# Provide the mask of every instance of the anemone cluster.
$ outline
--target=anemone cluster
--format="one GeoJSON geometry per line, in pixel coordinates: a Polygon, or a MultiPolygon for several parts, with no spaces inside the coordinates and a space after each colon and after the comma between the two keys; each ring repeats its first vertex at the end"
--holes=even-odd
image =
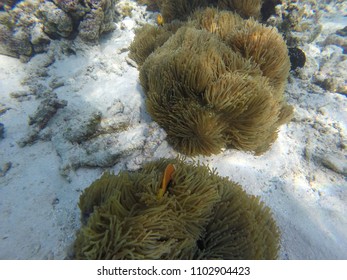
{"type": "MultiPolygon", "coordinates": [[[[138,0],[139,3],[146,4],[150,10],[159,10],[163,16],[166,22],[170,22],[177,19],[182,20],[186,20],[191,15],[192,11],[200,8],[215,7],[222,10],[227,10],[234,11],[246,18],[250,17],[259,18],[261,13],[261,8],[264,1],[262,0],[196,0],[138,0]]],[[[274,0],[265,0],[265,2],[270,2],[274,0]]]]}
{"type": "Polygon", "coordinates": [[[175,21],[162,27],[147,25],[138,31],[130,49],[130,57],[138,63],[140,72],[140,81],[146,95],[147,110],[155,121],[166,130],[168,142],[181,153],[192,156],[200,154],[207,155],[219,153],[223,148],[235,148],[260,154],[267,151],[276,138],[279,126],[289,121],[292,115],[292,107],[286,104],[283,95],[290,68],[290,62],[286,45],[281,35],[274,29],[261,24],[252,18],[246,20],[232,12],[209,8],[202,10],[198,10],[190,16],[190,20],[185,22],[175,21]]]}
{"type": "Polygon", "coordinates": [[[163,159],[146,164],[139,172],[122,172],[117,175],[106,173],[83,192],[80,198],[79,206],[82,213],[82,221],[83,225],[77,236],[74,246],[74,258],[79,259],[276,259],[279,247],[279,232],[268,207],[259,201],[258,197],[247,195],[239,185],[219,176],[212,170],[205,166],[197,164],[187,164],[179,159],[174,160],[163,159]],[[175,167],[167,191],[158,197],[165,169],[169,164],[175,167]]]}

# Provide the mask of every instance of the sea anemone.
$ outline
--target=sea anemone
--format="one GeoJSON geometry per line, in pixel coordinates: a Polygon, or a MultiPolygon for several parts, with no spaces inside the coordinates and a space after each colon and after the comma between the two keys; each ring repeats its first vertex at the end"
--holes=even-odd
{"type": "Polygon", "coordinates": [[[164,44],[177,30],[177,29],[184,24],[180,22],[176,22],[174,23],[166,24],[162,26],[157,26],[146,24],[141,28],[135,31],[135,35],[136,35],[134,40],[131,44],[129,48],[130,52],[128,56],[136,62],[138,66],[141,66],[148,56],[157,48],[164,44]]]}
{"type": "Polygon", "coordinates": [[[82,214],[83,225],[74,244],[74,258],[79,259],[277,259],[279,247],[279,231],[268,207],[263,204],[258,197],[246,194],[239,185],[219,176],[215,171],[201,164],[188,164],[179,159],[162,159],[147,164],[138,172],[121,172],[117,175],[106,173],[99,179],[94,182],[81,195],[79,204],[82,214]],[[168,188],[158,196],[162,190],[163,180],[168,188]]]}
{"type": "Polygon", "coordinates": [[[198,9],[210,7],[212,6],[221,10],[227,10],[236,12],[242,16],[243,18],[247,18],[251,17],[255,18],[259,18],[263,1],[261,0],[199,0],[155,0],[166,22],[170,22],[174,20],[187,20],[190,15],[198,9]]]}
{"type": "Polygon", "coordinates": [[[285,71],[289,71],[285,63],[281,69],[281,61],[273,62],[278,58],[264,52],[264,57],[273,68],[268,68],[253,45],[245,52],[237,51],[239,45],[247,46],[247,42],[243,44],[236,42],[235,51],[231,45],[231,40],[228,36],[224,41],[218,35],[207,31],[194,28],[191,23],[178,29],[162,46],[157,48],[145,60],[140,68],[140,81],[145,91],[147,110],[154,120],[166,130],[168,142],[181,152],[188,155],[195,155],[200,154],[207,155],[219,153],[223,148],[234,148],[250,151],[260,154],[266,151],[277,137],[277,128],[291,118],[292,108],[284,103],[283,94],[285,71]],[[282,72],[283,76],[277,75],[282,72]]]}

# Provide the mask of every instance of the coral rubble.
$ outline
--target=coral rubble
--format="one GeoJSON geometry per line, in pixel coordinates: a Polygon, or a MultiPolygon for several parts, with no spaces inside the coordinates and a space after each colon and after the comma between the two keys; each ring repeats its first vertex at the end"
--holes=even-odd
{"type": "Polygon", "coordinates": [[[53,116],[56,114],[59,109],[63,108],[67,105],[67,101],[58,99],[54,93],[49,97],[42,100],[35,113],[31,117],[30,115],[28,123],[30,126],[30,130],[27,136],[22,139],[18,142],[19,146],[24,147],[25,145],[32,144],[37,140],[38,140],[40,131],[44,129],[53,116]]]}

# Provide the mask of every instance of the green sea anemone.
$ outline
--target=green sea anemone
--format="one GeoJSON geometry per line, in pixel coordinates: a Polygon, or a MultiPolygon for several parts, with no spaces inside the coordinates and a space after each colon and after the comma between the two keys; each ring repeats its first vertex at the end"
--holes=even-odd
{"type": "Polygon", "coordinates": [[[139,67],[141,66],[148,56],[156,49],[164,44],[184,23],[179,22],[175,22],[170,24],[166,24],[162,27],[146,24],[141,28],[136,30],[135,33],[136,36],[129,49],[130,50],[129,57],[135,61],[139,67]]]}
{"type": "MultiPolygon", "coordinates": [[[[262,57],[252,44],[247,41],[248,33],[243,42],[235,39],[235,46],[231,44],[232,38],[226,37],[223,41],[220,35],[209,32],[206,22],[203,29],[198,29],[192,26],[197,22],[192,22],[178,29],[162,46],[157,48],[145,59],[140,68],[140,82],[145,92],[147,109],[152,118],[166,130],[168,142],[178,151],[188,155],[207,155],[219,153],[223,148],[235,148],[261,154],[267,150],[277,137],[278,127],[289,120],[292,114],[291,106],[286,105],[283,99],[283,91],[286,81],[289,63],[289,59],[281,45],[282,55],[278,54],[279,60],[268,51],[264,50],[262,57]],[[272,67],[266,67],[266,58],[272,67]],[[250,45],[249,50],[241,48],[250,45]]],[[[236,31],[229,36],[238,37],[236,31]]],[[[228,24],[233,20],[227,20],[228,24]]]]}
{"type": "Polygon", "coordinates": [[[220,10],[227,10],[236,12],[245,18],[253,17],[254,18],[259,18],[263,1],[261,0],[199,0],[157,0],[155,1],[159,8],[164,18],[165,22],[170,22],[174,20],[187,20],[190,15],[198,9],[201,9],[209,7],[214,7],[220,10]]]}
{"type": "Polygon", "coordinates": [[[139,172],[122,172],[117,175],[106,173],[99,179],[94,182],[81,195],[79,204],[82,214],[83,225],[77,236],[74,246],[74,258],[79,259],[276,259],[279,248],[279,231],[268,207],[263,204],[258,197],[246,194],[239,185],[219,176],[216,172],[201,164],[188,164],[179,159],[163,159],[146,164],[139,172]],[[175,169],[166,179],[166,171],[169,165],[175,169]],[[167,188],[166,192],[161,192],[161,186],[165,182],[167,188]]]}

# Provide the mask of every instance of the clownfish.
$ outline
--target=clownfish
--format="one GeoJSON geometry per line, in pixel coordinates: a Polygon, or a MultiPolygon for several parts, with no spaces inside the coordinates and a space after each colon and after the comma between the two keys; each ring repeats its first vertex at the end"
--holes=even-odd
{"type": "Polygon", "coordinates": [[[173,164],[168,164],[164,172],[163,180],[162,181],[161,187],[158,192],[157,197],[158,199],[162,198],[166,191],[170,182],[172,179],[172,175],[175,170],[175,168],[173,164]]]}
{"type": "Polygon", "coordinates": [[[164,22],[163,16],[160,14],[158,14],[157,17],[157,22],[158,26],[163,26],[164,22]]]}

